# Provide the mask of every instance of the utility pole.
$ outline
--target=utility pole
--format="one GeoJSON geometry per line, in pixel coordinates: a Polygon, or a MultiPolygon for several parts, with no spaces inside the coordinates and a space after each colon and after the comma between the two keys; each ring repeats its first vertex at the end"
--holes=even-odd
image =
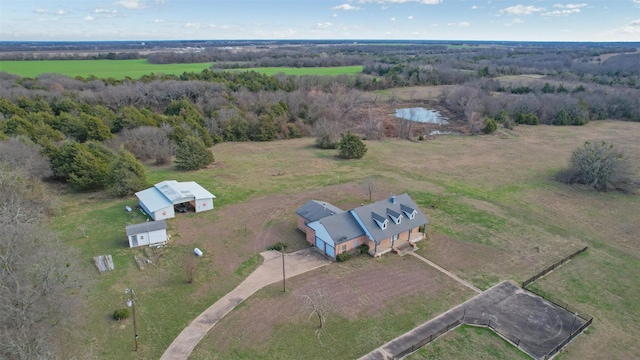
{"type": "Polygon", "coordinates": [[[282,262],[283,280],[283,292],[286,292],[285,278],[285,266],[284,247],[283,245],[281,249],[282,257],[282,262]]]}
{"type": "Polygon", "coordinates": [[[127,306],[128,306],[132,308],[133,324],[134,331],[135,349],[136,353],[138,350],[138,344],[137,323],[136,319],[135,302],[135,294],[132,288],[127,288],[125,292],[130,295],[130,299],[127,302],[127,306]]]}

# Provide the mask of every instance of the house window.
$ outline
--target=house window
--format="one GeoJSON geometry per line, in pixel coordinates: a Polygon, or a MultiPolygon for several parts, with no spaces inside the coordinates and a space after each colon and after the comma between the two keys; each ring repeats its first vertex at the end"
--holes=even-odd
{"type": "Polygon", "coordinates": [[[387,227],[387,221],[384,221],[382,224],[381,228],[384,229],[388,228],[387,227]]]}
{"type": "Polygon", "coordinates": [[[342,245],[342,253],[345,253],[346,251],[346,245],[342,245]]]}

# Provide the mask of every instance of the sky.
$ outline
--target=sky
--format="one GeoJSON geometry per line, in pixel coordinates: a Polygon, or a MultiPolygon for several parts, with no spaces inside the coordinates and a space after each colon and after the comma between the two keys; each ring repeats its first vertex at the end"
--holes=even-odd
{"type": "Polygon", "coordinates": [[[481,40],[522,41],[640,41],[640,0],[587,0],[583,1],[543,0],[520,1],[503,0],[290,0],[95,0],[0,0],[0,41],[96,41],[119,40],[207,40],[290,39],[481,40]]]}

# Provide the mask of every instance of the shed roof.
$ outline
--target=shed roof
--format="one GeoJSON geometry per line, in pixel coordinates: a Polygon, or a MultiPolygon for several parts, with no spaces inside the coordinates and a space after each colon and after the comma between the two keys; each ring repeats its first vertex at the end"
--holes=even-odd
{"type": "Polygon", "coordinates": [[[154,187],[140,191],[135,194],[138,198],[144,205],[149,211],[153,212],[174,205],[161,191],[154,187]]]}
{"type": "Polygon", "coordinates": [[[140,191],[135,194],[144,204],[149,211],[154,212],[174,204],[184,203],[190,201],[203,199],[216,198],[214,195],[195,182],[178,182],[174,180],[167,180],[156,184],[151,188],[140,191]]]}
{"type": "Polygon", "coordinates": [[[204,199],[215,198],[215,196],[195,182],[178,182],[174,180],[168,180],[156,184],[153,186],[157,189],[168,199],[174,204],[182,203],[198,199],[204,199]]]}
{"type": "Polygon", "coordinates": [[[129,236],[147,232],[155,231],[165,229],[167,228],[166,222],[163,219],[158,221],[149,221],[144,223],[131,225],[126,226],[126,230],[127,236],[129,236]]]}
{"type": "Polygon", "coordinates": [[[296,215],[297,214],[301,216],[309,222],[313,222],[318,220],[335,214],[343,213],[345,211],[327,202],[322,202],[315,200],[310,200],[296,211],[296,215]]]}

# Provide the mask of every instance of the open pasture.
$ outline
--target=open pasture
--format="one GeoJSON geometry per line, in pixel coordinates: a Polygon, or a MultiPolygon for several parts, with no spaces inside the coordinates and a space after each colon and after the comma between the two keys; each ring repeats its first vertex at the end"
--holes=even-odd
{"type": "MultiPolygon", "coordinates": [[[[53,60],[31,61],[0,61],[0,71],[21,76],[34,78],[47,73],[56,73],[74,77],[78,76],[85,77],[94,76],[101,79],[111,78],[120,80],[127,78],[136,79],[149,74],[166,74],[179,75],[185,72],[199,72],[210,67],[211,63],[175,64],[150,64],[144,59],[137,59],[133,60],[53,60]]],[[[292,68],[282,67],[256,68],[229,70],[230,71],[254,71],[268,75],[283,73],[287,75],[310,75],[333,76],[358,73],[362,71],[362,66],[346,66],[342,67],[314,68],[292,68]]]]}
{"type": "MultiPolygon", "coordinates": [[[[170,167],[148,167],[150,184],[168,179],[197,181],[218,197],[214,211],[197,214],[182,214],[168,221],[172,242],[159,251],[160,263],[138,270],[132,255],[143,255],[143,250],[125,248],[124,222],[142,222],[142,216],[124,212],[123,205],[135,205],[135,199],[106,200],[97,195],[78,194],[62,196],[60,212],[50,226],[60,234],[60,239],[78,247],[87,265],[95,255],[113,254],[117,270],[94,276],[98,285],[86,296],[84,334],[68,341],[88,358],[113,359],[134,357],[131,319],[117,322],[108,317],[125,302],[124,288],[133,286],[139,299],[139,328],[141,349],[135,358],[158,358],[171,341],[191,319],[239,283],[259,264],[256,254],[275,241],[286,241],[292,250],[306,246],[303,234],[295,229],[295,209],[311,198],[329,201],[345,209],[366,202],[368,196],[362,184],[372,175],[376,180],[375,200],[407,191],[429,218],[428,238],[418,244],[420,254],[483,290],[503,280],[520,281],[586,244],[590,249],[534,285],[595,317],[592,327],[563,351],[563,359],[600,358],[639,358],[640,349],[635,340],[640,326],[631,320],[640,317],[640,287],[635,279],[640,279],[637,210],[640,206],[639,195],[594,192],[588,189],[557,184],[551,176],[565,165],[571,152],[586,140],[614,140],[631,158],[631,172],[640,177],[640,123],[601,121],[581,127],[521,126],[501,136],[444,136],[420,143],[400,140],[366,141],[369,151],[362,160],[337,160],[334,151],[315,149],[311,138],[265,143],[222,143],[212,148],[218,162],[213,167],[193,173],[176,172],[170,167]],[[188,284],[180,261],[197,246],[206,253],[198,262],[195,284],[188,284]]],[[[192,358],[289,358],[308,348],[311,358],[351,358],[362,355],[466,299],[471,293],[412,258],[388,254],[380,260],[362,256],[287,281],[287,293],[280,293],[277,285],[265,288],[222,319],[196,348],[192,358]],[[297,297],[314,283],[336,299],[320,341],[314,333],[315,325],[297,297]],[[385,291],[377,291],[386,278],[398,279],[385,285],[385,291]],[[255,321],[259,315],[260,332],[249,329],[255,321]],[[402,283],[404,278],[418,285],[415,290],[402,283]],[[289,316],[272,316],[284,308],[289,316]]],[[[485,339],[485,332],[461,330],[437,340],[419,358],[434,357],[491,358],[490,354],[513,354],[507,343],[485,339]]]]}

